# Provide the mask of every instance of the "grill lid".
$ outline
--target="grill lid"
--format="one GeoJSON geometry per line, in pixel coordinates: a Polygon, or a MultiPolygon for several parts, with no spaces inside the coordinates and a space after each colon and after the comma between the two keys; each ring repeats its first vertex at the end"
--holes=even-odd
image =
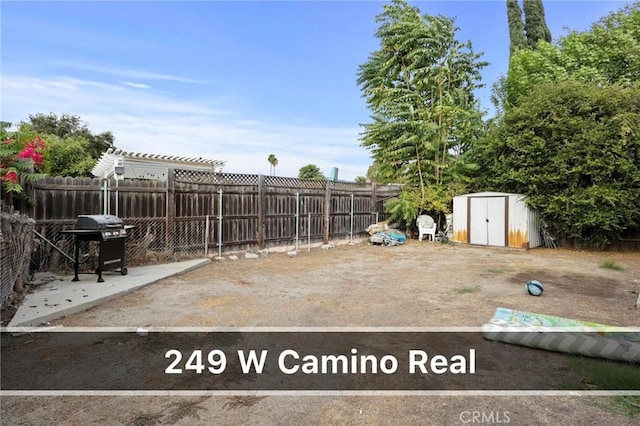
{"type": "Polygon", "coordinates": [[[76,229],[91,230],[119,229],[123,228],[123,221],[119,217],[111,215],[79,215],[77,218],[77,222],[76,229]]]}

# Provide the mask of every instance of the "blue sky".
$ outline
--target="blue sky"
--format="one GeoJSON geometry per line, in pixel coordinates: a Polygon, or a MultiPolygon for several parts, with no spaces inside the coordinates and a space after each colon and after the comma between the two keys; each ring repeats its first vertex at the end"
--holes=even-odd
{"type": "MultiPolygon", "coordinates": [[[[274,153],[278,159],[277,175],[296,176],[300,167],[313,162],[328,176],[332,167],[339,167],[339,179],[350,180],[365,173],[371,162],[369,152],[359,145],[359,124],[369,122],[369,114],[356,82],[357,69],[377,47],[375,16],[382,11],[383,1],[259,1],[93,2],[33,2],[1,1],[1,120],[16,123],[35,113],[67,113],[80,116],[93,132],[113,131],[118,148],[138,152],[202,157],[227,161],[224,171],[243,173],[269,173],[268,155],[274,153]]],[[[483,82],[489,87],[507,67],[509,41],[506,14],[506,0],[494,1],[410,1],[424,13],[455,17],[460,41],[469,40],[491,65],[483,70],[483,82]]],[[[565,28],[583,30],[600,17],[623,6],[627,1],[545,1],[546,18],[554,39],[566,33],[565,28]]],[[[484,110],[490,111],[489,88],[477,92],[484,110]]]]}

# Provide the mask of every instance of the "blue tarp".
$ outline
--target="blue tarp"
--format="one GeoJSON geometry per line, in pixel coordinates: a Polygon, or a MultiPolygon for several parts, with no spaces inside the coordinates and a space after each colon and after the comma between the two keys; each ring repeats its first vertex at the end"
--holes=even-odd
{"type": "Polygon", "coordinates": [[[395,245],[404,244],[407,238],[405,234],[395,229],[391,229],[387,230],[378,232],[370,237],[371,243],[376,244],[395,245]]]}

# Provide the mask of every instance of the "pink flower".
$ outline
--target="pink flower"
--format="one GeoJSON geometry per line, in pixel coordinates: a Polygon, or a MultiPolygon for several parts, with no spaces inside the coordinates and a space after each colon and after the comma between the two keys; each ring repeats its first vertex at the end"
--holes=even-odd
{"type": "Polygon", "coordinates": [[[41,168],[43,164],[43,156],[42,152],[45,146],[44,141],[40,137],[36,136],[30,141],[18,155],[19,158],[26,159],[31,159],[34,163],[37,168],[41,168]]]}
{"type": "Polygon", "coordinates": [[[15,171],[11,171],[1,177],[1,181],[2,180],[6,182],[17,184],[19,182],[19,178],[17,173],[15,171]]]}

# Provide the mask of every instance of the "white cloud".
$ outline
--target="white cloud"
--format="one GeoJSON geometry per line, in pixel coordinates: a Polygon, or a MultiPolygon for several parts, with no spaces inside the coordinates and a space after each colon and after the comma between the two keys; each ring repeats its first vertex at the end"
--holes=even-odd
{"type": "Polygon", "coordinates": [[[227,161],[224,171],[242,173],[269,173],[267,156],[272,153],[278,158],[277,174],[283,176],[296,176],[300,167],[310,163],[318,165],[324,174],[328,175],[333,167],[339,167],[341,179],[350,180],[359,175],[364,175],[370,162],[369,153],[359,145],[358,136],[360,130],[358,126],[333,128],[316,125],[291,125],[282,120],[249,116],[228,108],[229,99],[212,97],[196,100],[178,99],[169,95],[151,90],[139,90],[136,83],[111,84],[68,77],[42,78],[2,75],[2,108],[1,117],[3,121],[18,122],[27,118],[29,114],[53,112],[57,114],[68,113],[80,116],[93,132],[112,131],[116,139],[116,146],[128,151],[209,158],[227,161]]]}
{"type": "Polygon", "coordinates": [[[75,69],[94,72],[101,74],[140,80],[159,80],[193,84],[208,84],[203,80],[194,79],[178,76],[159,73],[107,64],[87,63],[89,62],[62,60],[53,60],[49,61],[50,65],[67,69],[75,69]]]}
{"type": "Polygon", "coordinates": [[[139,89],[149,89],[150,87],[149,85],[141,83],[129,82],[121,82],[121,84],[131,87],[139,89]]]}

